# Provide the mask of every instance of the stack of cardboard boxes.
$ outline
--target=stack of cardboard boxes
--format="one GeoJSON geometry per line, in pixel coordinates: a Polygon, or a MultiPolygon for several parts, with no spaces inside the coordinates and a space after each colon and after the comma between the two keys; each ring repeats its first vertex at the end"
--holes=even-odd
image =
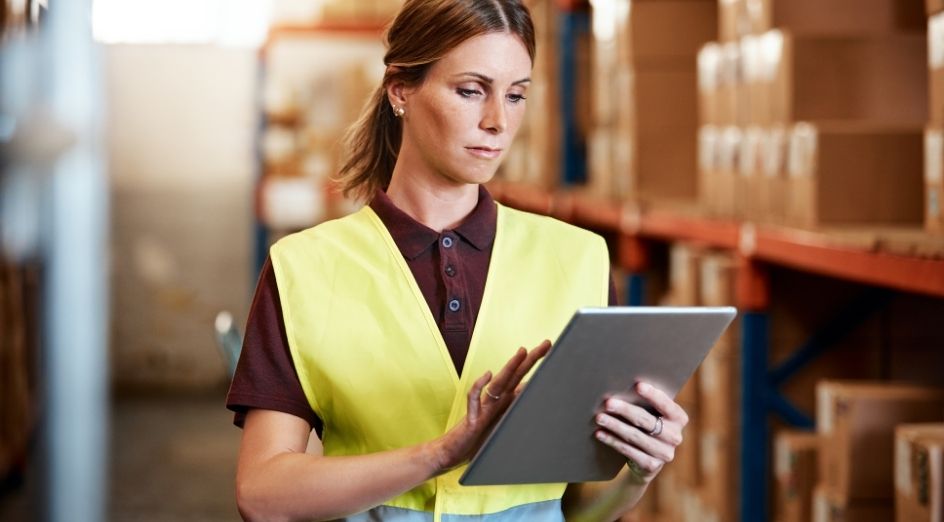
{"type": "Polygon", "coordinates": [[[509,150],[499,172],[500,177],[509,181],[520,182],[548,189],[556,188],[561,175],[560,135],[561,131],[558,65],[560,44],[558,26],[559,10],[554,0],[529,0],[528,4],[535,28],[536,54],[531,76],[532,80],[527,93],[527,111],[513,145],[509,150]]]}
{"type": "MultiPolygon", "coordinates": [[[[887,521],[894,519],[895,505],[895,446],[896,426],[916,422],[944,422],[944,390],[907,385],[871,382],[823,381],[817,385],[817,429],[821,444],[818,460],[818,483],[813,493],[813,522],[856,521],[887,521]]],[[[904,518],[910,522],[919,522],[930,518],[904,518]]]]}
{"type": "Polygon", "coordinates": [[[694,200],[697,194],[696,187],[697,117],[696,54],[701,45],[714,37],[717,23],[717,3],[713,0],[592,0],[592,126],[587,138],[590,186],[603,195],[647,201],[694,200]]]}
{"type": "Polygon", "coordinates": [[[699,162],[700,196],[705,207],[718,215],[809,227],[838,224],[908,224],[921,222],[921,127],[927,118],[927,48],[922,0],[719,0],[719,42],[708,43],[699,52],[700,151],[699,162]]]}
{"type": "Polygon", "coordinates": [[[929,108],[929,123],[925,132],[925,192],[924,205],[926,230],[936,233],[944,232],[944,211],[942,211],[942,197],[944,197],[944,126],[944,0],[927,0],[928,28],[929,108]]]}
{"type": "MultiPolygon", "coordinates": [[[[688,413],[690,421],[684,432],[685,441],[678,447],[674,461],[667,466],[655,481],[656,492],[647,495],[647,502],[624,520],[643,522],[725,522],[738,520],[740,391],[739,325],[736,320],[724,333],[693,376],[675,399],[688,413]]],[[[669,290],[661,304],[679,306],[729,306],[734,304],[736,262],[729,254],[714,252],[695,244],[673,244],[670,251],[669,290]]]]}

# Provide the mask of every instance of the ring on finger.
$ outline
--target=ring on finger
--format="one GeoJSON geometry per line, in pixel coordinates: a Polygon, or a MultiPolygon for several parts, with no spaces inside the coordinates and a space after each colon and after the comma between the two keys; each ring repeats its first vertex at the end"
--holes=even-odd
{"type": "Polygon", "coordinates": [[[663,432],[664,422],[662,416],[656,416],[655,421],[655,425],[651,430],[647,432],[648,436],[657,437],[663,432]]]}
{"type": "Polygon", "coordinates": [[[496,401],[500,399],[502,395],[495,395],[491,393],[488,389],[489,388],[483,388],[484,393],[491,399],[496,401]]]}

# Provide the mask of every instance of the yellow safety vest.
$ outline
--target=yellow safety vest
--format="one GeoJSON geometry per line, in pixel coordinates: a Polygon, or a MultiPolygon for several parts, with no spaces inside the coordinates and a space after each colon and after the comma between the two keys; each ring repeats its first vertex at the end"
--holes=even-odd
{"type": "MultiPolygon", "coordinates": [[[[287,337],[293,361],[307,399],[324,424],[322,440],[326,456],[366,454],[414,445],[440,437],[466,414],[466,395],[474,380],[489,370],[498,371],[520,345],[530,349],[545,339],[555,340],[578,307],[607,305],[610,263],[605,242],[597,235],[550,218],[522,212],[498,205],[497,230],[482,302],[461,377],[457,374],[438,326],[406,262],[383,223],[368,206],[342,219],[327,222],[277,241],[270,253],[279,291],[287,337]]],[[[457,484],[464,466],[428,481],[368,512],[352,516],[346,520],[561,520],[560,499],[567,484],[466,487],[457,484]]]]}

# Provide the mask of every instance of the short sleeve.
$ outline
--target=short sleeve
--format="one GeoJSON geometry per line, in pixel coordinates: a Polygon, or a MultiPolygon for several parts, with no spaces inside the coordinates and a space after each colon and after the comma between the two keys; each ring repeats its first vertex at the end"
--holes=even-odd
{"type": "Polygon", "coordinates": [[[292,414],[305,420],[321,434],[322,422],[310,406],[302,388],[293,362],[287,339],[277,284],[271,261],[267,258],[259,278],[247,321],[242,349],[226,401],[227,408],[235,413],[234,424],[242,428],[247,411],[251,409],[266,409],[292,414]]]}

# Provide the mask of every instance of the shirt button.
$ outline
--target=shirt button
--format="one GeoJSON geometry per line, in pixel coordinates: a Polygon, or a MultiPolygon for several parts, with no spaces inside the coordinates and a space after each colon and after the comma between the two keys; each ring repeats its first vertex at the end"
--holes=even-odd
{"type": "Polygon", "coordinates": [[[460,309],[461,305],[459,300],[457,299],[452,299],[448,304],[450,311],[454,312],[458,312],[460,309]]]}
{"type": "Polygon", "coordinates": [[[452,265],[447,265],[445,268],[445,272],[447,276],[452,277],[456,276],[456,270],[454,266],[452,265]]]}
{"type": "Polygon", "coordinates": [[[454,241],[451,237],[447,236],[442,239],[442,245],[447,249],[452,247],[454,243],[454,241]]]}

